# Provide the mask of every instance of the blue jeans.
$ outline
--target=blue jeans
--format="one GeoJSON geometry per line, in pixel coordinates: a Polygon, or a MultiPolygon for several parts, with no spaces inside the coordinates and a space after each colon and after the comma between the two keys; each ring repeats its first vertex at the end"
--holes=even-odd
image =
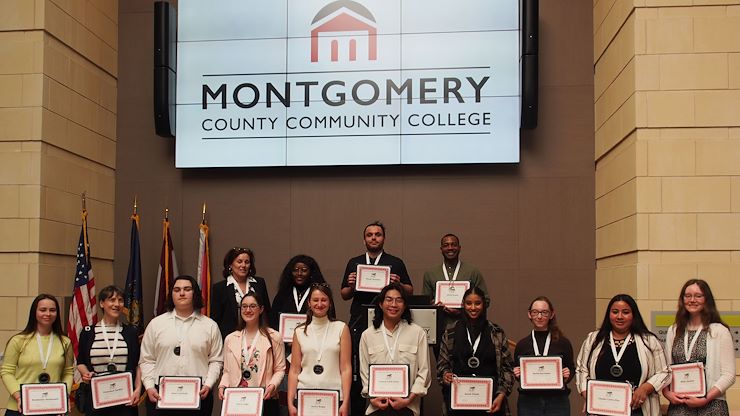
{"type": "Polygon", "coordinates": [[[517,414],[520,416],[570,416],[570,403],[567,395],[545,395],[533,393],[520,393],[518,398],[517,407],[517,414]]]}

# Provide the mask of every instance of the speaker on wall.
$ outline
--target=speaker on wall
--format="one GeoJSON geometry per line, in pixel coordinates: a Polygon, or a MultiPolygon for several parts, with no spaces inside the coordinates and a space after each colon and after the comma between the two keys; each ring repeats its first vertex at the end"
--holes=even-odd
{"type": "Polygon", "coordinates": [[[153,92],[155,131],[157,135],[165,137],[175,137],[175,109],[176,87],[176,55],[177,21],[175,8],[168,1],[155,1],[154,6],[154,79],[153,92]]]}
{"type": "Polygon", "coordinates": [[[538,42],[539,0],[521,0],[521,20],[522,28],[521,32],[522,36],[521,43],[522,52],[521,63],[521,98],[522,102],[521,107],[521,128],[528,129],[533,129],[537,127],[538,117],[538,42]]]}

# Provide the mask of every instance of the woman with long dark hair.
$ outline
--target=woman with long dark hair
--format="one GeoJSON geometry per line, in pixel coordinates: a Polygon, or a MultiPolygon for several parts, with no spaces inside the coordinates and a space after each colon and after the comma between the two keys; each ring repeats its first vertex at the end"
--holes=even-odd
{"type": "Polygon", "coordinates": [[[292,363],[288,376],[288,406],[290,416],[297,416],[296,400],[298,389],[323,389],[339,391],[339,416],[349,416],[349,398],[352,372],[351,363],[351,340],[348,326],[343,322],[336,320],[333,297],[330,287],[323,283],[312,284],[309,291],[307,318],[306,322],[298,326],[294,333],[292,349],[292,363]]]}
{"type": "Polygon", "coordinates": [[[291,258],[285,266],[281,274],[278,286],[278,290],[273,300],[269,318],[270,326],[277,330],[279,325],[279,318],[281,313],[306,313],[308,309],[307,299],[309,290],[312,284],[319,283],[326,283],[318,264],[315,259],[309,256],[300,254],[291,258]]]}
{"type": "Polygon", "coordinates": [[[89,383],[94,376],[109,373],[126,371],[131,373],[134,384],[130,402],[126,405],[105,408],[97,411],[93,409],[91,405],[84,409],[79,409],[89,415],[134,416],[138,414],[137,409],[142,387],[141,374],[138,368],[138,363],[140,356],[140,348],[137,327],[120,323],[121,312],[124,306],[124,292],[116,286],[111,285],[102,289],[98,294],[98,305],[103,314],[102,319],[94,326],[85,327],[80,335],[77,360],[77,367],[82,377],[82,382],[89,383]]]}
{"type": "Polygon", "coordinates": [[[660,413],[658,392],[670,382],[670,373],[663,348],[658,339],[647,327],[641,315],[637,304],[631,296],[626,294],[619,294],[610,299],[601,326],[597,331],[591,332],[583,343],[577,359],[576,376],[579,393],[585,398],[588,379],[632,383],[633,391],[631,406],[633,415],[658,416],[660,413]]]}
{"type": "MultiPolygon", "coordinates": [[[[555,311],[551,301],[545,296],[539,296],[530,303],[527,313],[533,327],[531,333],[519,341],[515,347],[514,362],[518,364],[521,356],[560,356],[563,364],[562,375],[565,387],[561,390],[528,390],[520,389],[517,404],[518,415],[537,416],[570,416],[569,388],[566,386],[575,374],[575,368],[572,345],[558,327],[555,311]]],[[[520,378],[521,374],[520,368],[518,365],[513,369],[515,377],[520,378]]]]}
{"type": "Polygon", "coordinates": [[[20,384],[39,383],[65,383],[69,392],[72,386],[74,370],[74,353],[70,339],[63,334],[59,309],[59,304],[56,298],[48,294],[40,294],[34,300],[30,308],[27,323],[23,331],[11,337],[6,346],[0,374],[6,389],[10,394],[6,407],[6,415],[19,415],[20,397],[20,384]]]}
{"type": "Polygon", "coordinates": [[[409,396],[404,398],[398,397],[370,397],[366,414],[380,415],[408,415],[419,416],[421,397],[426,395],[431,382],[429,364],[429,349],[425,330],[412,322],[407,293],[401,283],[392,283],[382,289],[375,299],[373,325],[362,333],[360,341],[360,374],[363,386],[362,395],[368,398],[370,364],[405,364],[409,366],[409,396]]]}
{"type": "Polygon", "coordinates": [[[240,316],[239,306],[243,297],[249,293],[256,293],[264,303],[264,314],[269,314],[271,308],[265,281],[263,278],[256,276],[255,254],[250,248],[233,247],[224,256],[222,273],[224,280],[212,285],[211,294],[211,307],[210,316],[218,325],[223,338],[235,330],[240,316]]]}
{"type": "Polygon", "coordinates": [[[494,379],[492,407],[487,411],[476,411],[447,409],[448,415],[460,416],[487,415],[510,415],[507,399],[514,385],[513,362],[508,346],[506,335],[501,327],[487,320],[487,305],[485,301],[485,294],[479,287],[472,287],[463,294],[463,318],[451,329],[446,331],[442,343],[437,368],[438,379],[443,386],[444,394],[450,395],[450,386],[458,376],[467,377],[471,376],[490,377],[494,379]]]}
{"type": "Polygon", "coordinates": [[[224,390],[229,387],[261,387],[265,389],[264,398],[263,415],[277,415],[279,411],[277,396],[277,388],[280,384],[285,374],[285,358],[283,342],[279,333],[267,325],[264,303],[258,294],[250,292],[243,297],[240,304],[239,322],[236,330],[229,334],[224,341],[223,364],[223,373],[218,390],[220,400],[224,399],[224,390]]]}
{"type": "Polygon", "coordinates": [[[707,391],[705,397],[695,397],[674,393],[670,387],[663,388],[663,394],[670,402],[668,416],[700,415],[725,416],[729,414],[725,393],[735,382],[735,354],[732,337],[727,326],[721,319],[711,289],[706,281],[699,279],[691,279],[684,284],[678,296],[678,307],[674,324],[669,328],[666,339],[666,354],[671,365],[699,361],[704,363],[707,391]]]}

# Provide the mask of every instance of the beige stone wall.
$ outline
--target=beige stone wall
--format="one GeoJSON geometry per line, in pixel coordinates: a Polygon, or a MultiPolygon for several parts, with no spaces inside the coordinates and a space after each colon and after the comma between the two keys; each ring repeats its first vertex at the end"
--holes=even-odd
{"type": "MultiPolygon", "coordinates": [[[[678,292],[685,279],[699,277],[709,281],[722,311],[740,311],[740,123],[740,0],[594,0],[595,125],[596,199],[597,319],[601,321],[606,303],[615,293],[624,292],[635,295],[646,318],[655,310],[675,311],[678,292]]],[[[740,388],[733,388],[729,395],[731,409],[740,409],[740,388]]]]}
{"type": "Polygon", "coordinates": [[[115,166],[118,27],[118,0],[2,0],[0,4],[0,145],[0,296],[0,343],[4,346],[10,336],[25,326],[31,301],[39,293],[50,293],[62,298],[71,294],[75,262],[75,252],[80,229],[81,193],[86,190],[90,238],[94,270],[98,287],[112,283],[114,176],[115,166]]]}

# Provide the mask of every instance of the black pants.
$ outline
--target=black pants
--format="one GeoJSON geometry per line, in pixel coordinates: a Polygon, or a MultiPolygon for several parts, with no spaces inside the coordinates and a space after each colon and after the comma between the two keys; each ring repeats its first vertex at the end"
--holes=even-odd
{"type": "MultiPolygon", "coordinates": [[[[156,403],[152,403],[147,397],[146,401],[146,412],[147,416],[169,416],[192,415],[211,416],[213,407],[213,392],[211,391],[206,398],[201,400],[201,408],[194,410],[184,410],[180,409],[176,410],[166,409],[156,409],[156,403]]],[[[158,387],[156,387],[158,391],[158,387]]]]}

